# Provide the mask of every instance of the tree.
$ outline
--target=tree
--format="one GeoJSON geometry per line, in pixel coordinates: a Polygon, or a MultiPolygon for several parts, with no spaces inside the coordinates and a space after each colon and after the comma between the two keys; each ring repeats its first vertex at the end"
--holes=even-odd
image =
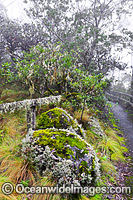
{"type": "Polygon", "coordinates": [[[24,51],[29,52],[31,47],[36,45],[40,42],[45,43],[44,37],[44,33],[42,32],[41,28],[36,26],[33,24],[26,24],[28,23],[22,24],[18,21],[6,19],[6,20],[3,21],[3,25],[1,27],[1,34],[3,39],[2,43],[3,47],[4,50],[5,48],[6,53],[8,53],[13,61],[15,62],[15,59],[22,56],[22,51],[24,51]]]}
{"type": "Polygon", "coordinates": [[[8,84],[13,81],[14,76],[10,69],[10,63],[4,63],[0,69],[0,98],[1,100],[1,96],[4,89],[6,88],[7,84],[8,84]]]}
{"type": "Polygon", "coordinates": [[[80,53],[80,57],[79,61],[82,65],[87,70],[91,73],[102,73],[106,74],[109,70],[115,67],[122,69],[126,66],[121,64],[118,59],[114,58],[111,54],[112,47],[116,46],[118,51],[125,41],[123,35],[116,33],[114,29],[115,25],[113,22],[113,14],[115,15],[116,20],[120,18],[123,13],[127,12],[124,8],[126,5],[126,9],[131,5],[132,1],[115,0],[117,1],[111,0],[104,1],[98,0],[91,0],[85,5],[83,0],[79,0],[71,1],[67,0],[63,1],[62,0],[58,1],[50,0],[52,1],[44,0],[28,0],[24,2],[32,2],[32,7],[27,11],[29,16],[33,18],[35,22],[41,24],[47,34],[47,39],[53,43],[61,40],[67,50],[72,49],[76,50],[78,45],[83,50],[80,53]]]}
{"type": "Polygon", "coordinates": [[[62,48],[61,44],[53,45],[49,43],[46,48],[40,44],[36,46],[31,48],[29,53],[25,52],[24,51],[24,55],[23,59],[19,59],[17,63],[18,77],[18,78],[24,82],[28,85],[31,98],[36,94],[37,94],[42,97],[44,96],[44,92],[48,92],[53,95],[67,93],[67,86],[69,78],[72,72],[75,68],[76,59],[73,56],[73,50],[72,52],[68,52],[66,51],[62,53],[62,48]]]}
{"type": "Polygon", "coordinates": [[[56,1],[52,0],[50,1],[46,0],[42,1],[41,0],[37,1],[27,0],[24,2],[30,2],[34,5],[29,9],[29,12],[27,9],[27,14],[34,19],[35,23],[40,25],[43,26],[44,30],[47,35],[47,41],[51,42],[52,43],[60,41],[61,42],[65,42],[64,38],[65,38],[68,32],[70,31],[71,27],[70,25],[71,21],[71,17],[68,16],[68,14],[71,10],[70,8],[71,0],[67,0],[63,1],[62,0],[56,1]]]}
{"type": "Polygon", "coordinates": [[[5,51],[4,44],[3,36],[1,32],[2,24],[3,26],[3,20],[4,22],[7,17],[6,9],[0,2],[0,64],[4,58],[5,51]]]}
{"type": "MultiPolygon", "coordinates": [[[[31,98],[33,98],[37,93],[42,97],[46,95],[55,95],[60,94],[64,96],[69,99],[70,96],[76,95],[78,99],[82,105],[82,109],[81,120],[82,120],[83,113],[86,105],[90,103],[94,97],[96,101],[100,104],[98,101],[101,100],[98,98],[103,97],[103,89],[107,86],[107,82],[101,79],[103,78],[102,74],[96,75],[91,75],[86,71],[81,71],[76,64],[76,59],[72,56],[74,51],[70,52],[66,51],[62,53],[62,44],[52,45],[49,43],[48,47],[41,46],[43,45],[38,45],[32,48],[29,53],[24,52],[24,59],[17,62],[17,67],[19,79],[26,83],[28,86],[31,98]]],[[[80,103],[77,100],[76,103],[80,103]]]]}
{"type": "Polygon", "coordinates": [[[15,59],[23,56],[22,51],[24,51],[29,52],[31,47],[36,45],[39,43],[43,43],[45,46],[47,42],[45,39],[46,35],[43,30],[43,27],[36,25],[32,23],[24,23],[24,24],[17,20],[11,20],[7,17],[6,13],[5,8],[2,4],[0,4],[1,8],[0,17],[0,55],[1,63],[4,62],[10,61],[15,62],[15,59]]]}
{"type": "MultiPolygon", "coordinates": [[[[71,85],[75,93],[76,91],[80,99],[82,104],[82,111],[80,121],[82,121],[82,118],[85,107],[86,105],[90,106],[89,105],[93,98],[98,98],[98,102],[99,101],[101,96],[103,99],[103,93],[104,89],[107,85],[107,82],[105,80],[101,80],[103,79],[103,75],[102,74],[96,75],[89,75],[87,71],[85,72],[84,72],[79,69],[75,69],[75,72],[73,80],[71,81],[71,85]]],[[[100,101],[99,104],[100,106],[100,101]]]]}

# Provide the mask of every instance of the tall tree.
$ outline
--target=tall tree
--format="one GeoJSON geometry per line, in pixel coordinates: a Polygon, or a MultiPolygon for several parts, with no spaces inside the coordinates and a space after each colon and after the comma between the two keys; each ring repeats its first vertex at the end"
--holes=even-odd
{"type": "Polygon", "coordinates": [[[22,51],[29,52],[31,47],[36,45],[39,43],[43,43],[45,46],[46,42],[46,39],[45,39],[47,36],[43,30],[43,29],[44,28],[39,25],[31,23],[21,23],[20,21],[16,20],[12,20],[7,17],[5,8],[1,3],[0,5],[1,10],[0,15],[0,55],[1,63],[9,60],[14,62],[16,58],[18,58],[22,56],[23,55],[22,51]]]}
{"type": "Polygon", "coordinates": [[[61,0],[57,1],[53,0],[28,0],[24,1],[32,3],[31,7],[27,12],[30,17],[34,19],[35,23],[38,23],[42,25],[47,33],[47,40],[53,43],[61,40],[68,49],[72,48],[76,49],[77,45],[83,50],[80,54],[80,58],[79,62],[91,73],[95,72],[98,73],[107,73],[110,68],[117,67],[121,69],[125,66],[120,64],[118,59],[111,56],[112,47],[116,46],[117,50],[124,42],[124,37],[120,34],[116,34],[115,29],[114,31],[116,21],[120,19],[121,15],[128,12],[123,8],[126,6],[126,10],[131,5],[132,1],[115,0],[92,0],[88,2],[81,0],[73,0],[75,1],[67,0],[63,1],[61,0]]]}
{"type": "Polygon", "coordinates": [[[7,19],[7,14],[6,9],[0,2],[0,63],[1,63],[5,56],[4,40],[3,36],[1,32],[2,26],[3,26],[3,22],[7,19]]]}
{"type": "Polygon", "coordinates": [[[22,24],[18,21],[7,19],[5,20],[4,20],[2,25],[0,28],[2,40],[2,50],[6,51],[10,56],[12,60],[19,57],[21,55],[22,51],[26,51],[27,52],[29,51],[31,47],[36,45],[40,42],[41,43],[42,41],[45,45],[45,35],[41,28],[33,24],[27,24],[29,23],[22,24]]]}

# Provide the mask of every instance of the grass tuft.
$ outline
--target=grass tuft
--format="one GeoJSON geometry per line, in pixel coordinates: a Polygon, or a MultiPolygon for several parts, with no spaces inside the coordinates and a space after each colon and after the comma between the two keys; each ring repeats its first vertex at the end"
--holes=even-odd
{"type": "Polygon", "coordinates": [[[113,164],[110,160],[107,160],[101,159],[101,169],[104,174],[109,173],[107,174],[114,175],[116,174],[116,170],[114,165],[113,164]]]}

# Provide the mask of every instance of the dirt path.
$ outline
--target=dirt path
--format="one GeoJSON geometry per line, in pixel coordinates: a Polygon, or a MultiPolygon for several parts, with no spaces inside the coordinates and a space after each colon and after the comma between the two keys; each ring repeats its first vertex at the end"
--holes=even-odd
{"type": "Polygon", "coordinates": [[[117,104],[111,102],[112,106],[112,112],[113,112],[115,117],[117,118],[115,119],[119,119],[119,125],[124,134],[124,135],[127,140],[127,147],[128,147],[132,157],[133,159],[133,109],[129,108],[131,109],[126,109],[117,104]]]}

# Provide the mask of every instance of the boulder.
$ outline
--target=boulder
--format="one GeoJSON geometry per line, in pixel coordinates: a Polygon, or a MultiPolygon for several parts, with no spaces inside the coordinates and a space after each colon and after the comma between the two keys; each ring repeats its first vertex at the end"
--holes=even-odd
{"type": "MultiPolygon", "coordinates": [[[[51,178],[56,181],[59,186],[65,185],[70,186],[72,184],[76,186],[92,186],[100,175],[98,159],[93,149],[84,139],[74,132],[69,131],[71,130],[63,129],[47,128],[42,130],[38,130],[30,133],[23,141],[23,146],[22,150],[24,158],[29,160],[29,162],[35,166],[39,172],[41,176],[45,176],[47,173],[51,174],[51,178]]],[[[51,117],[52,113],[51,111],[50,115],[51,117]]]]}
{"type": "Polygon", "coordinates": [[[57,129],[68,129],[73,132],[75,132],[79,135],[83,137],[84,137],[84,132],[82,128],[81,130],[81,127],[76,120],[73,119],[67,112],[60,108],[56,108],[52,109],[41,114],[38,121],[37,128],[38,129],[40,129],[53,128],[53,127],[57,129]]]}

